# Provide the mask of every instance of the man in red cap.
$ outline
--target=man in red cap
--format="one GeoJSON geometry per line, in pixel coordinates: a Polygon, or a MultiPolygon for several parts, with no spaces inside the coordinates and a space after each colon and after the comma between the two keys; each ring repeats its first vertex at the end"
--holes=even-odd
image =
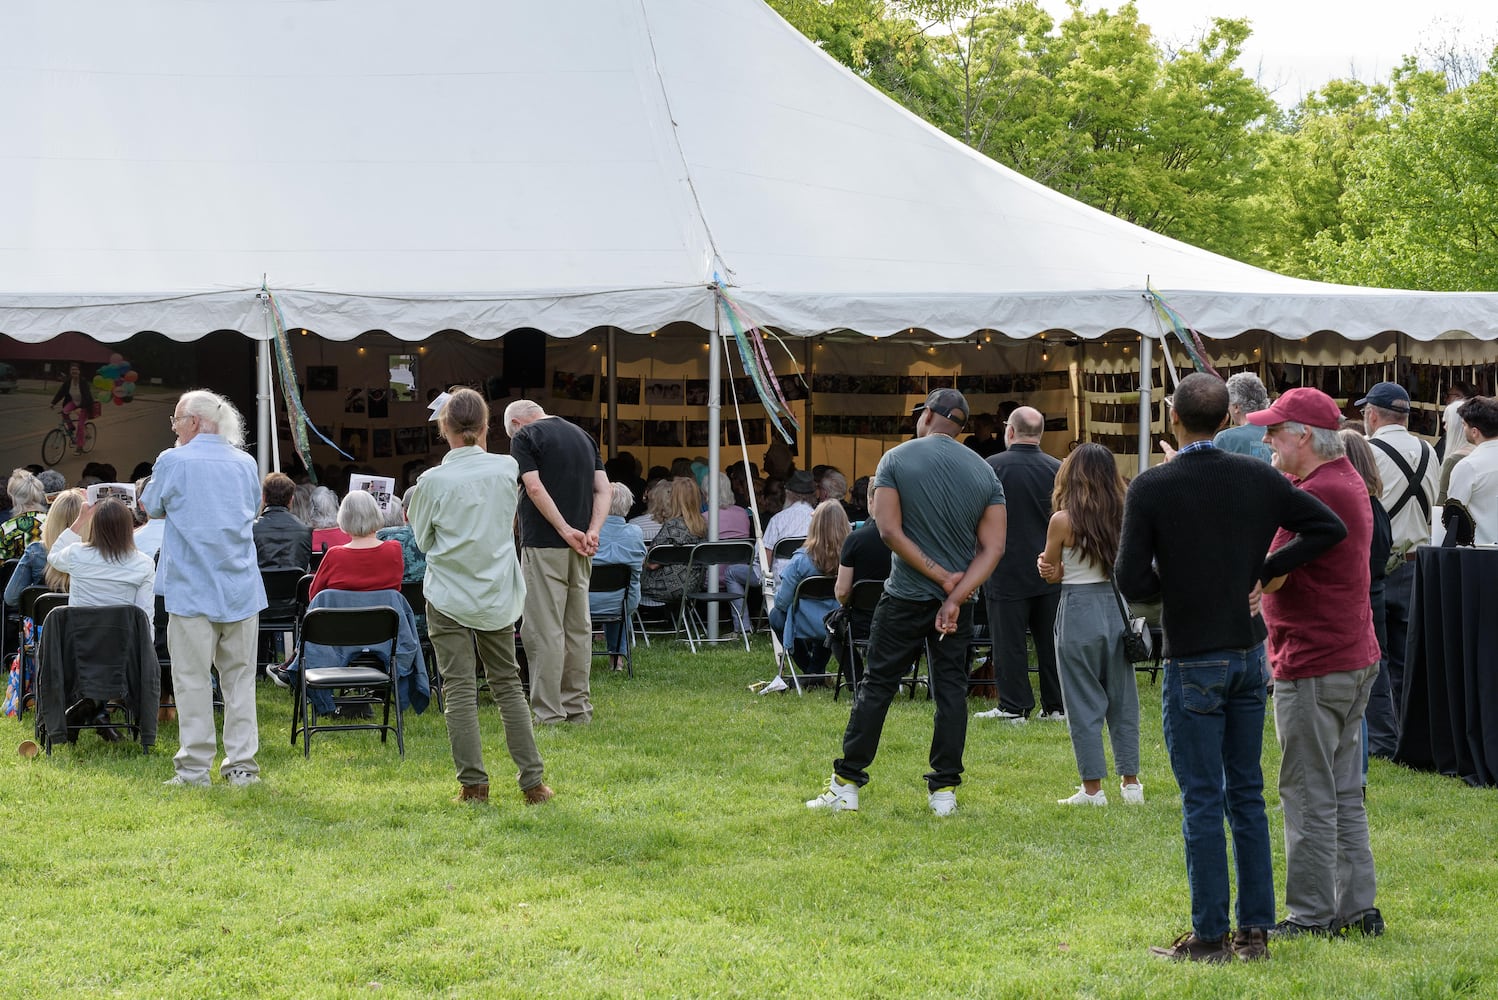
{"type": "MultiPolygon", "coordinates": [[[[1372,518],[1365,483],[1346,457],[1338,432],[1339,408],[1329,396],[1313,387],[1287,390],[1270,408],[1249,414],[1246,421],[1264,428],[1264,440],[1274,452],[1276,465],[1301,489],[1324,502],[1347,526],[1346,538],[1269,586],[1263,600],[1274,679],[1274,717],[1282,758],[1279,786],[1285,823],[1287,917],[1270,929],[1271,938],[1350,931],[1380,935],[1385,923],[1374,903],[1375,876],[1362,790],[1362,722],[1380,659],[1368,595],[1372,518]]],[[[1282,530],[1270,550],[1291,540],[1282,530]]]]}

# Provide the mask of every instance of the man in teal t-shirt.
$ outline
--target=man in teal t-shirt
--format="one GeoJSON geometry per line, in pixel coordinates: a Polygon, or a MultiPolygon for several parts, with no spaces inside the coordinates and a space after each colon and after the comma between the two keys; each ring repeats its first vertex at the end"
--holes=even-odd
{"type": "Polygon", "coordinates": [[[960,783],[966,731],[967,669],[973,595],[992,572],[1003,552],[1006,524],[1003,488],[987,462],[955,439],[969,411],[965,398],[953,388],[933,390],[919,411],[915,438],[884,454],[871,485],[871,513],[893,555],[890,577],[873,617],[866,667],[843,739],[843,756],[835,761],[827,792],[807,802],[809,808],[837,811],[858,809],[858,789],[869,780],[867,769],[876,754],[885,717],[902,678],[924,647],[928,657],[931,693],[937,707],[927,780],[930,806],[938,817],[955,811],[955,787],[960,783]]]}

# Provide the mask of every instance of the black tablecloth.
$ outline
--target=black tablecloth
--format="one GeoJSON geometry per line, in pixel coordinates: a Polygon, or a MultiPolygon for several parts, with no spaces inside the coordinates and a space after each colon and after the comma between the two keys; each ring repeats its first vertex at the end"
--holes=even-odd
{"type": "Polygon", "coordinates": [[[1498,549],[1420,547],[1418,554],[1411,607],[1403,694],[1400,737],[1394,760],[1412,767],[1460,777],[1474,785],[1498,785],[1498,549]]]}

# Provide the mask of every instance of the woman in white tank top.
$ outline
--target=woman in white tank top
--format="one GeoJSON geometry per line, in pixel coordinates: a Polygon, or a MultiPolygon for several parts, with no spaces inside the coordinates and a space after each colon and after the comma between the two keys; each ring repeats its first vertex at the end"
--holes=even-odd
{"type": "Polygon", "coordinates": [[[1049,582],[1063,583],[1054,629],[1056,655],[1069,731],[1082,784],[1072,796],[1057,801],[1066,805],[1107,805],[1101,781],[1108,771],[1101,734],[1106,721],[1124,803],[1143,803],[1143,790],[1139,780],[1139,706],[1134,671],[1123,652],[1123,624],[1111,582],[1111,569],[1118,551],[1125,487],[1110,451],[1098,444],[1082,444],[1064,460],[1056,476],[1045,551],[1037,560],[1038,571],[1049,582]]]}

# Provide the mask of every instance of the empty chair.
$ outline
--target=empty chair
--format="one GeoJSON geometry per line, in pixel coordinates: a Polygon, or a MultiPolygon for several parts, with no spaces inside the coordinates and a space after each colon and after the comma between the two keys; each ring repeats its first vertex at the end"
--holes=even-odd
{"type": "Polygon", "coordinates": [[[377,730],[383,743],[391,731],[395,732],[399,754],[404,758],[403,715],[397,691],[398,668],[395,649],[401,629],[401,616],[394,607],[385,606],[341,608],[320,608],[309,610],[303,619],[297,658],[303,669],[297,670],[291,735],[293,747],[301,735],[305,756],[310,757],[310,739],[313,732],[377,730]],[[379,704],[384,711],[380,722],[319,723],[318,711],[312,700],[314,692],[334,693],[354,689],[369,693],[344,699],[346,703],[379,704]],[[338,666],[307,666],[307,646],[353,647],[359,650],[338,666]],[[395,717],[394,726],[389,722],[393,706],[395,717]]]}
{"type": "MultiPolygon", "coordinates": [[[[721,635],[715,639],[709,637],[708,621],[699,606],[729,608],[739,600],[739,596],[724,589],[721,585],[724,570],[733,566],[747,566],[753,559],[754,543],[748,539],[700,543],[692,547],[687,576],[689,580],[696,580],[698,570],[720,569],[720,587],[715,591],[704,589],[690,590],[685,594],[682,617],[689,646],[694,653],[698,642],[730,641],[731,636],[721,635]]],[[[750,649],[747,627],[739,630],[746,652],[750,649]]]]}

